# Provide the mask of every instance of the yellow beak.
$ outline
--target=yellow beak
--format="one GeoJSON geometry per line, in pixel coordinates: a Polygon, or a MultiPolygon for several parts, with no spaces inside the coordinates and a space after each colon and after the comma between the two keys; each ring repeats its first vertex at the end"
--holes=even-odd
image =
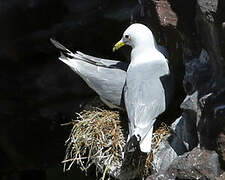
{"type": "Polygon", "coordinates": [[[117,42],[114,46],[112,50],[114,52],[126,44],[124,42],[120,40],[120,41],[117,42]]]}

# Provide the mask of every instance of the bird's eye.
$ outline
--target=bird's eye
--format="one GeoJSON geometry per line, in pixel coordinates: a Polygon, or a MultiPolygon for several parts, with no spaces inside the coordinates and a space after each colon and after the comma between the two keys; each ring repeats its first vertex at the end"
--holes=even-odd
{"type": "Polygon", "coordinates": [[[125,36],[126,39],[130,39],[130,36],[129,35],[125,35],[125,36]]]}

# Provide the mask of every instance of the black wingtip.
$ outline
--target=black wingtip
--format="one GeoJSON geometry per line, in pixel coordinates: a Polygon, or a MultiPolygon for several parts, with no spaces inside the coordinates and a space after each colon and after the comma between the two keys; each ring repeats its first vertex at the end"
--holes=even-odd
{"type": "Polygon", "coordinates": [[[62,49],[62,47],[66,48],[64,46],[59,43],[59,42],[52,38],[50,38],[50,42],[57,48],[62,49]]]}
{"type": "Polygon", "coordinates": [[[50,41],[53,45],[56,41],[56,40],[52,38],[50,38],[50,41]]]}
{"type": "Polygon", "coordinates": [[[57,48],[66,53],[70,53],[70,51],[64,46],[54,39],[52,38],[50,38],[51,43],[57,48]]]}

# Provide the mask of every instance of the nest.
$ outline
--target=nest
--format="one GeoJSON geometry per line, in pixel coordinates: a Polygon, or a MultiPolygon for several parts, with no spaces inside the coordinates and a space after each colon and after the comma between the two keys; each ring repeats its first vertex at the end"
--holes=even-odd
{"type": "MultiPolygon", "coordinates": [[[[106,109],[104,107],[101,103],[97,102],[98,103],[90,103],[81,113],[77,113],[77,118],[71,122],[73,126],[69,137],[66,143],[67,148],[66,151],[65,160],[63,161],[64,165],[64,171],[70,170],[73,164],[77,164],[83,171],[87,172],[88,168],[95,164],[97,172],[101,172],[103,180],[106,174],[116,178],[120,175],[122,163],[122,159],[123,149],[125,145],[126,141],[127,133],[127,127],[124,127],[122,123],[119,111],[117,111],[106,109]]],[[[169,128],[163,123],[154,133],[152,143],[152,149],[157,150],[159,143],[165,139],[170,133],[169,128]]],[[[149,174],[149,170],[153,167],[152,165],[153,153],[150,153],[146,160],[143,172],[145,172],[145,175],[149,174]]]]}

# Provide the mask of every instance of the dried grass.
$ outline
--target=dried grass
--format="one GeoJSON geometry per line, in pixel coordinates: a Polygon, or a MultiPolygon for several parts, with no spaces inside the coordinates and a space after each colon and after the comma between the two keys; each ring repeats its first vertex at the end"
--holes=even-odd
{"type": "MultiPolygon", "coordinates": [[[[120,172],[122,164],[122,156],[123,148],[126,142],[124,137],[125,131],[122,127],[119,112],[105,109],[102,109],[102,104],[97,103],[99,107],[93,107],[93,103],[85,108],[81,113],[77,113],[78,117],[70,123],[73,125],[70,136],[66,142],[66,147],[67,145],[65,160],[63,161],[64,165],[64,171],[69,171],[75,162],[83,171],[87,171],[90,166],[94,164],[97,168],[97,172],[101,172],[103,174],[102,179],[104,179],[106,174],[108,174],[114,177],[118,176],[120,172]]],[[[152,149],[157,149],[159,144],[162,140],[166,138],[169,133],[169,128],[163,123],[162,126],[154,132],[153,136],[152,145],[152,149]]],[[[153,155],[151,152],[146,161],[144,173],[145,172],[146,176],[149,172],[149,170],[152,166],[151,162],[152,162],[153,155]]]]}

